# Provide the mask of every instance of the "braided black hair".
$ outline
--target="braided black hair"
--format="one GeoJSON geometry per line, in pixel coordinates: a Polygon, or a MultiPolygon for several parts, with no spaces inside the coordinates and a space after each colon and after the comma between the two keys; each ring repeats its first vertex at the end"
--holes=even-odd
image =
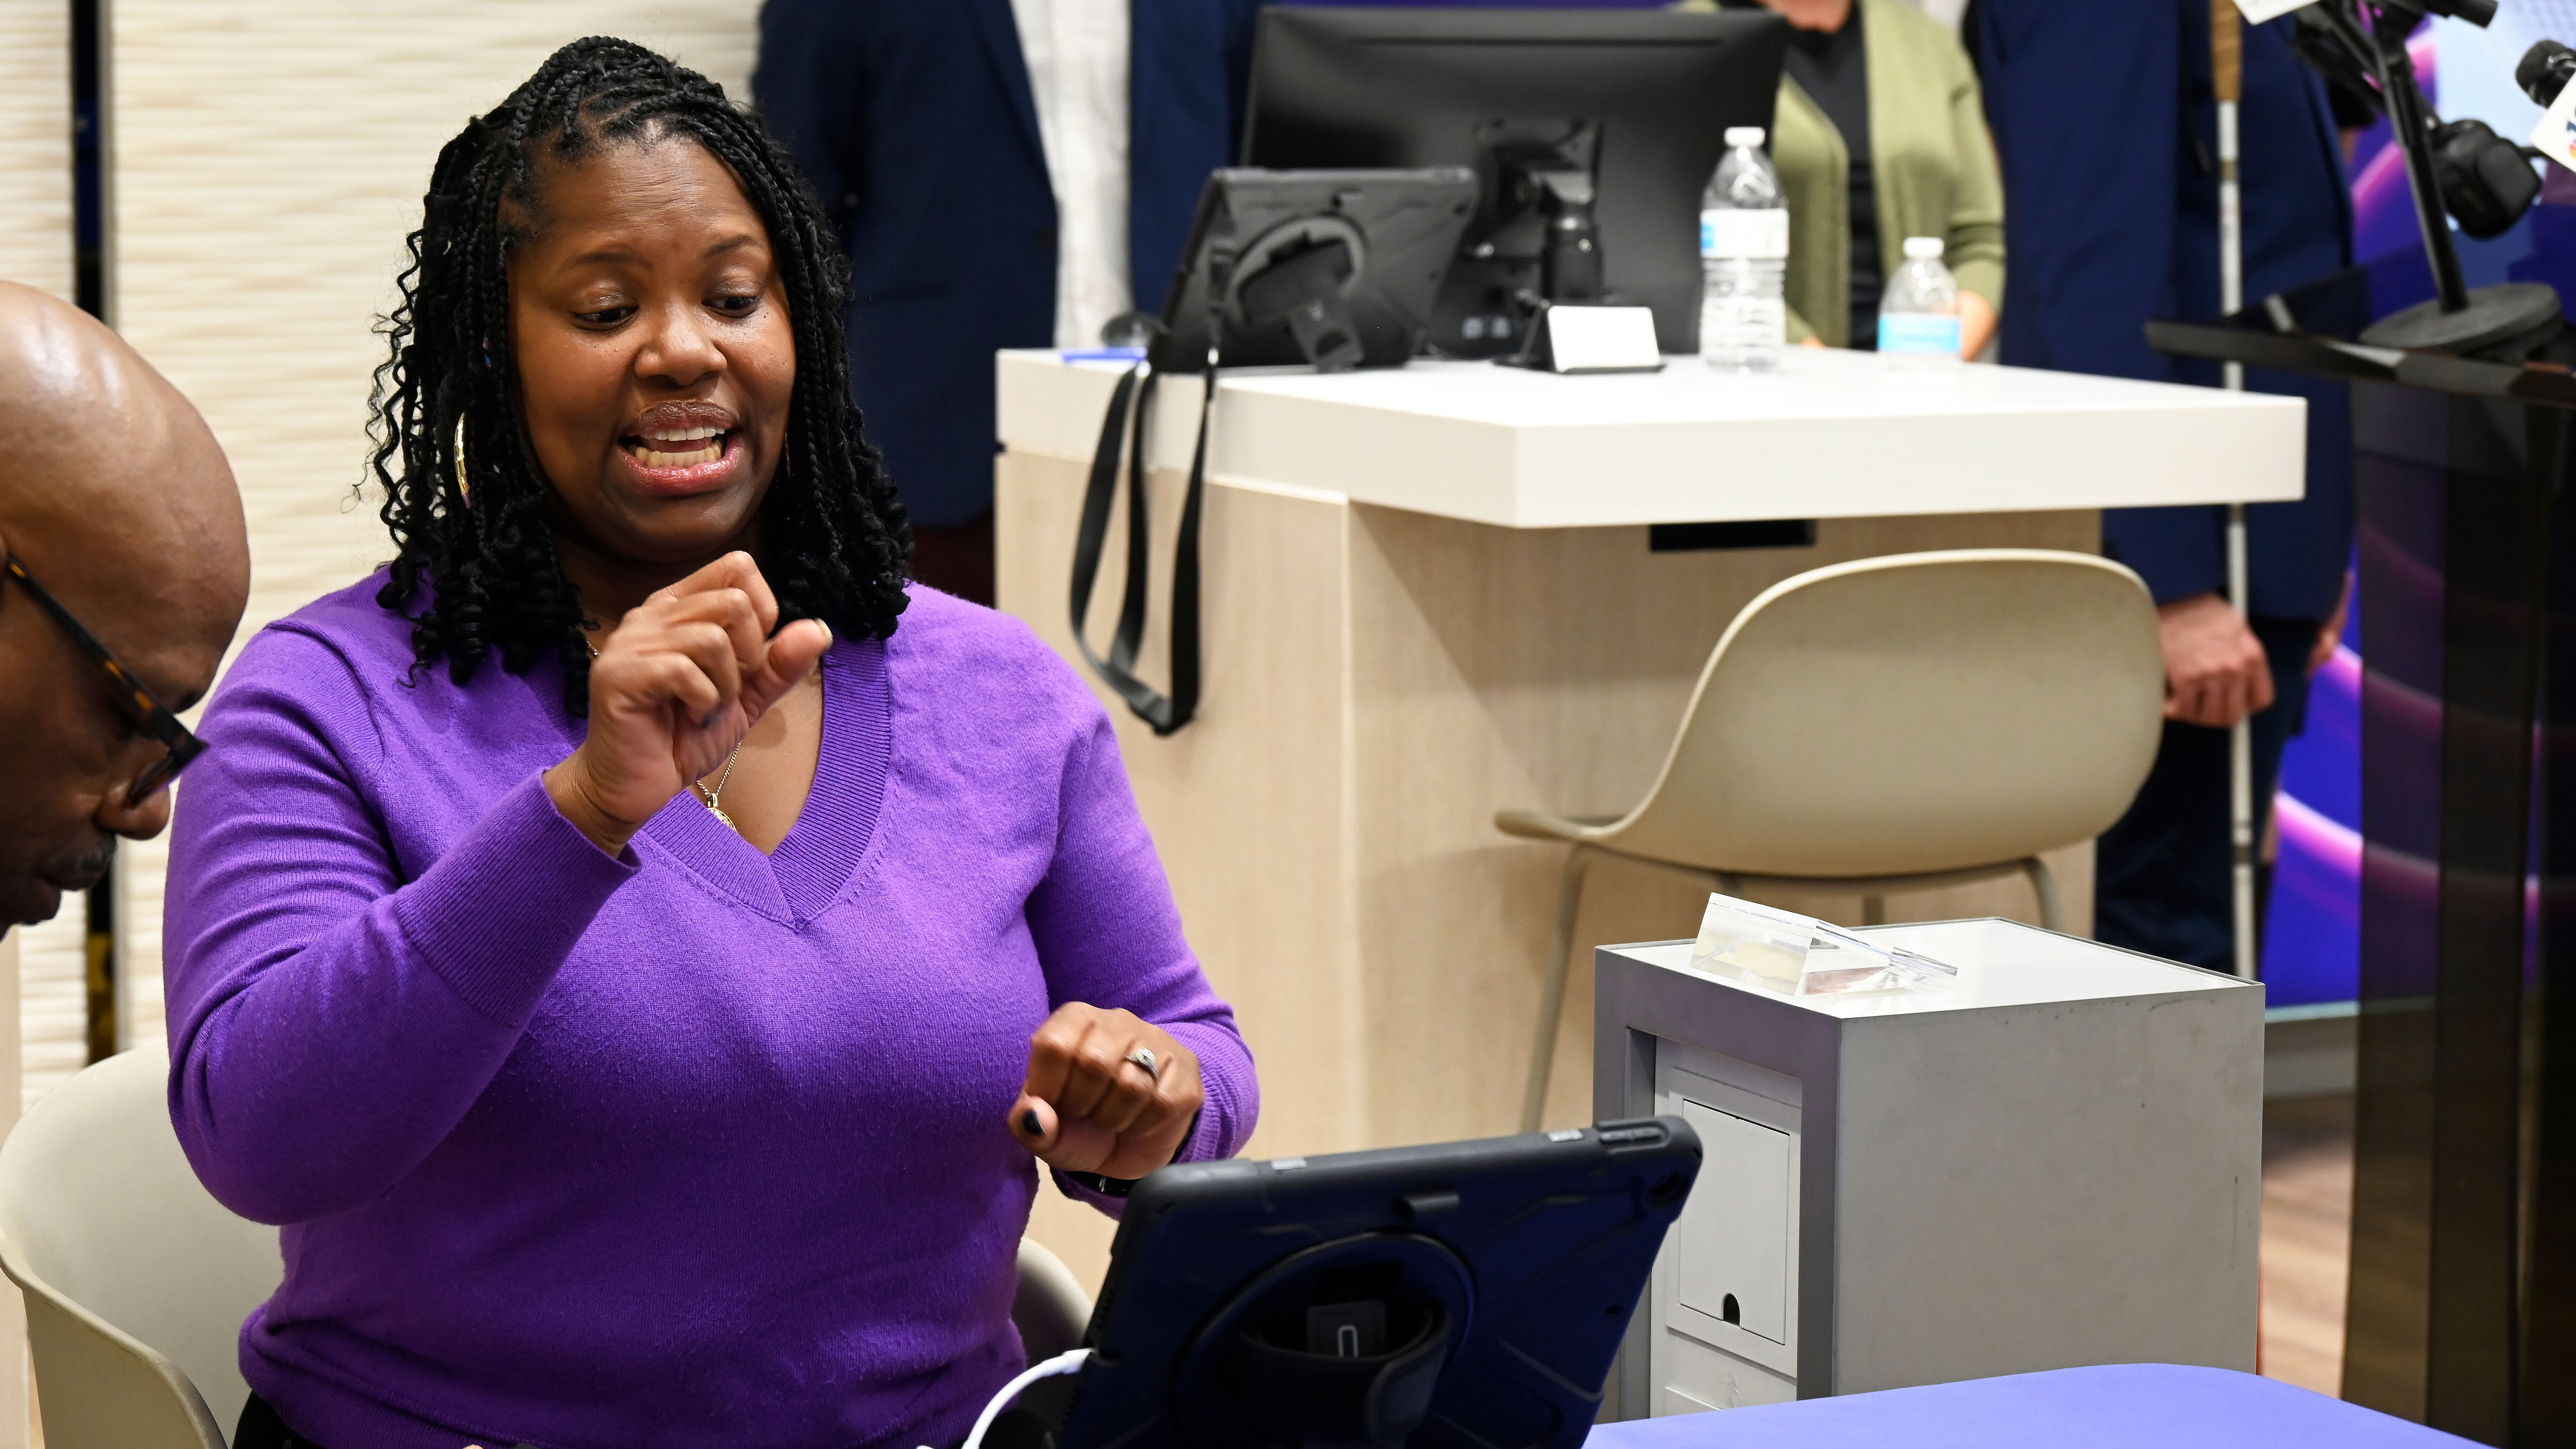
{"type": "Polygon", "coordinates": [[[769,230],[786,293],[797,358],[786,449],[761,509],[763,566],[786,619],[821,617],[842,637],[890,637],[902,610],[910,529],[850,395],[845,343],[846,260],[825,215],[788,155],[711,80],[626,40],[592,37],[563,46],[498,108],[472,122],[440,151],[400,284],[401,304],[378,328],[391,342],[371,393],[372,472],[386,494],[381,513],[397,549],[379,604],[405,613],[429,584],[430,606],[411,618],[416,670],[443,658],[460,685],[496,650],[509,673],[522,673],[550,651],[560,656],[566,709],[585,716],[589,672],[580,599],[558,561],[548,520],[549,488],[523,430],[511,336],[506,259],[542,212],[538,173],[545,163],[574,164],[608,145],[684,136],[724,163],[769,230]],[[458,488],[459,419],[471,501],[458,488]]]}

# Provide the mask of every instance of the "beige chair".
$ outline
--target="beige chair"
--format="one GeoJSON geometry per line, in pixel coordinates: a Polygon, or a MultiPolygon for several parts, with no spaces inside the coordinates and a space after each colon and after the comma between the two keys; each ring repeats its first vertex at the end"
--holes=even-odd
{"type": "MultiPolygon", "coordinates": [[[[274,1290],[282,1274],[276,1230],[235,1217],[206,1193],[184,1158],[166,1111],[167,1054],[156,1048],[126,1052],[79,1073],[41,1099],[0,1147],[0,1269],[24,1291],[46,1449],[224,1449],[248,1392],[237,1368],[236,1335],[245,1316],[274,1290]]],[[[1082,1287],[1048,1249],[1023,1239],[1013,1314],[1033,1355],[1056,1353],[1079,1342],[1091,1309],[1082,1287]]]]}
{"type": "MultiPolygon", "coordinates": [[[[1053,1252],[1032,1239],[1021,1239],[1017,1261],[1018,1282],[1012,1314],[1031,1364],[1080,1346],[1092,1312],[1092,1300],[1079,1281],[1053,1252]]],[[[1040,1191],[1054,1191],[1041,1176],[1040,1191]]]]}
{"type": "Polygon", "coordinates": [[[123,1053],[79,1073],[40,1099],[0,1147],[0,1269],[23,1290],[47,1449],[223,1449],[248,1393],[237,1367],[237,1334],[243,1318],[272,1292],[283,1274],[276,1229],[234,1217],[204,1191],[181,1151],[166,1108],[167,1056],[157,1048],[123,1053]]]}
{"type": "Polygon", "coordinates": [[[1544,1106],[1586,871],[1597,858],[1618,859],[1738,896],[1784,883],[1860,894],[1865,925],[1885,921],[1885,895],[2020,874],[2031,880],[2043,925],[2063,927],[2055,885],[2039,853],[2095,837],[2125,811],[2157,753],[2164,685],[2156,616],[2146,587],[2126,568],[2093,555],[1998,548],[1887,556],[1822,567],[1768,588],[1735,618],[1706,663],[1660,773],[1640,804],[1620,818],[1572,819],[1518,809],[1496,815],[1497,827],[1515,836],[1570,843],[1549,972],[1524,1103],[1523,1130],[1536,1130],[1544,1106]]]}

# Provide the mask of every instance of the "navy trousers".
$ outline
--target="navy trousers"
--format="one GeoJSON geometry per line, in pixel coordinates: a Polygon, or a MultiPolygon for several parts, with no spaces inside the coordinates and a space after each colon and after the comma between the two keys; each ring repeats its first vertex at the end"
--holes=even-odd
{"type": "MultiPolygon", "coordinates": [[[[2098,839],[2096,861],[2095,934],[2099,941],[2222,972],[2232,968],[2234,951],[2229,812],[2229,731],[2167,720],[2155,766],[2126,814],[2098,839]]],[[[2256,617],[2250,623],[2266,652],[2275,687],[2275,703],[2252,718],[2256,840],[2265,829],[2283,749],[2303,723],[2307,692],[2306,662],[2322,622],[2256,617]]]]}

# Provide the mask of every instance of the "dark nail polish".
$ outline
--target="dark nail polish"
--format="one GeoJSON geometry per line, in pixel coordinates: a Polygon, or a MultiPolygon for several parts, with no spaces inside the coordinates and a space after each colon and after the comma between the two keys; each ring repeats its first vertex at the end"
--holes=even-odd
{"type": "Polygon", "coordinates": [[[1025,1135],[1034,1138],[1043,1137],[1043,1129],[1040,1117],[1032,1108],[1025,1111],[1021,1120],[1022,1129],[1025,1135]]]}

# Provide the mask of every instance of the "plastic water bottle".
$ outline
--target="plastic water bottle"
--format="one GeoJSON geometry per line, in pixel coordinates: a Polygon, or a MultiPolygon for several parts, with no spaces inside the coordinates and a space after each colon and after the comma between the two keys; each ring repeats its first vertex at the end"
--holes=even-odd
{"type": "Polygon", "coordinates": [[[1958,285],[1943,261],[1944,241],[1933,237],[1908,237],[1903,244],[1905,260],[1884,288],[1878,322],[1878,350],[1901,366],[1941,366],[1958,362],[1961,356],[1962,338],[1958,285]]]}
{"type": "Polygon", "coordinates": [[[1783,280],[1789,244],[1789,219],[1780,182],[1762,148],[1765,132],[1761,127],[1729,127],[1723,136],[1728,149],[1704,194],[1700,225],[1704,283],[1700,336],[1702,356],[1711,365],[1739,371],[1772,368],[1786,342],[1783,280]]]}

